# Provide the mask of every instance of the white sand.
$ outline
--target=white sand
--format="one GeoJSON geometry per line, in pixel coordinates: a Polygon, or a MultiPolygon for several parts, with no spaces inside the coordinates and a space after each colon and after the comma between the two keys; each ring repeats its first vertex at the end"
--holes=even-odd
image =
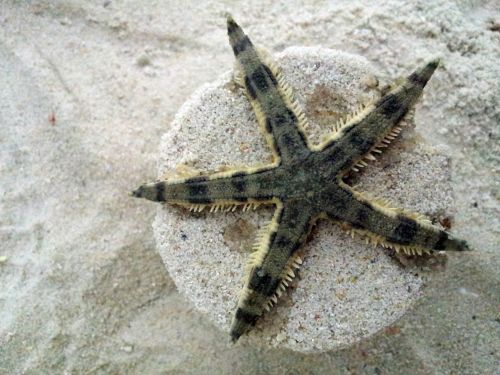
{"type": "MultiPolygon", "coordinates": [[[[419,296],[422,282],[415,269],[406,269],[389,257],[382,247],[374,248],[359,238],[353,239],[332,223],[324,221],[318,225],[313,240],[306,245],[305,263],[293,288],[273,312],[266,315],[251,334],[254,339],[304,352],[325,351],[352,344],[390,325],[406,311],[419,296]]],[[[179,291],[211,320],[228,332],[242,285],[244,266],[256,231],[270,219],[272,208],[248,212],[191,214],[185,210],[166,206],[159,210],[154,226],[160,254],[179,291]]],[[[250,106],[241,89],[235,87],[230,74],[225,74],[219,80],[198,90],[182,107],[160,146],[161,160],[159,176],[175,173],[179,163],[190,169],[211,170],[232,165],[256,165],[270,160],[270,155],[250,106]]],[[[310,138],[316,141],[330,132],[336,120],[377,97],[377,89],[366,86],[378,81],[367,61],[360,57],[322,48],[289,48],[277,60],[306,114],[311,120],[311,127],[307,132],[310,138]]],[[[411,124],[404,127],[405,142],[397,141],[382,162],[377,163],[369,180],[359,179],[367,190],[437,218],[441,212],[449,212],[452,203],[448,160],[437,152],[413,146],[416,141],[411,124]]]]}
{"type": "MultiPolygon", "coordinates": [[[[405,0],[266,3],[252,0],[236,3],[215,1],[162,2],[58,0],[40,0],[31,2],[5,1],[0,2],[0,291],[0,373],[185,373],[189,374],[320,373],[493,374],[499,361],[498,333],[499,206],[498,197],[500,69],[499,1],[413,1],[405,0]],[[257,43],[276,53],[292,45],[334,48],[364,56],[385,80],[406,73],[429,56],[441,56],[443,63],[428,86],[415,119],[417,130],[424,138],[418,144],[445,144],[451,157],[452,185],[456,195],[452,220],[452,232],[468,240],[477,252],[450,256],[447,266],[426,272],[430,280],[419,302],[389,329],[350,348],[336,352],[309,355],[257,345],[227,346],[227,334],[209,322],[177,293],[155,249],[151,226],[157,206],[127,197],[130,190],[155,177],[159,143],[181,105],[202,84],[213,81],[234,62],[224,28],[226,11],[230,11],[257,43]],[[55,126],[48,119],[53,110],[56,118],[55,126]]],[[[371,167],[366,178],[386,176],[371,167]]],[[[409,174],[421,168],[408,165],[409,174]]]]}

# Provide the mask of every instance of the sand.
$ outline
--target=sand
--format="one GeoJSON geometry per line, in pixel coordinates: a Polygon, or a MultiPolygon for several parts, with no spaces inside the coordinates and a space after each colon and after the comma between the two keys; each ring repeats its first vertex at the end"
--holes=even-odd
{"type": "MultiPolygon", "coordinates": [[[[361,340],[389,326],[402,316],[420,295],[423,281],[416,268],[405,268],[391,257],[393,252],[367,245],[361,237],[353,239],[332,223],[324,221],[316,227],[314,239],[307,244],[301,272],[292,289],[273,312],[267,315],[250,336],[251,341],[304,352],[317,352],[337,349],[361,340]]],[[[157,213],[154,228],[159,252],[177,288],[196,308],[228,333],[244,277],[244,267],[254,238],[261,227],[271,219],[272,207],[254,212],[214,213],[191,214],[185,210],[165,206],[157,213]]],[[[241,89],[235,87],[231,71],[211,84],[203,86],[183,105],[161,143],[159,176],[174,175],[180,170],[214,170],[234,165],[261,165],[271,158],[250,106],[241,89]]],[[[278,56],[277,61],[310,120],[307,136],[315,143],[330,132],[337,119],[378,98],[377,77],[366,60],[358,56],[322,48],[303,48],[291,47],[278,56]]],[[[421,147],[410,116],[404,127],[404,138],[394,142],[393,149],[373,166],[367,167],[376,169],[367,180],[362,172],[356,183],[365,185],[367,191],[402,204],[436,219],[446,212],[452,212],[453,203],[448,159],[435,150],[421,147]]]]}
{"type": "Polygon", "coordinates": [[[230,4],[226,2],[133,2],[63,0],[23,2],[3,1],[0,6],[0,190],[0,373],[93,373],[278,374],[285,373],[330,374],[411,374],[494,373],[500,360],[498,343],[499,277],[499,206],[498,199],[500,67],[499,2],[402,1],[364,2],[360,1],[284,3],[253,1],[230,4]],[[441,56],[443,64],[431,82],[414,119],[422,148],[439,146],[439,154],[449,156],[455,201],[449,215],[452,232],[470,241],[476,252],[449,256],[446,264],[422,270],[428,279],[420,300],[395,323],[375,335],[345,349],[317,354],[305,354],[248,342],[232,347],[227,344],[227,334],[178,293],[156,249],[152,227],[157,206],[129,198],[128,193],[142,182],[156,179],[160,139],[169,129],[179,108],[201,85],[213,81],[232,66],[233,57],[226,39],[223,13],[230,10],[255,41],[275,54],[290,46],[321,46],[365,56],[382,82],[406,73],[430,56],[441,56]]]}

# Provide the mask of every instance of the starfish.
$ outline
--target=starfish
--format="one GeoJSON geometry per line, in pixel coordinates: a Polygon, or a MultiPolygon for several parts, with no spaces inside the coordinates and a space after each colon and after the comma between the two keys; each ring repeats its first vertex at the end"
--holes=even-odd
{"type": "Polygon", "coordinates": [[[235,312],[230,332],[231,340],[235,342],[254,325],[260,317],[276,303],[279,296],[295,275],[294,269],[301,263],[298,252],[316,221],[321,218],[329,219],[377,244],[410,254],[420,254],[432,251],[451,250],[461,251],[469,249],[466,242],[453,237],[448,233],[433,226],[420,215],[389,207],[383,202],[369,198],[351,187],[343,180],[350,170],[362,166],[396,138],[402,128],[398,125],[419,98],[427,82],[439,64],[438,60],[431,61],[415,71],[380,98],[337,126],[335,132],[319,146],[312,146],[304,134],[307,120],[278,68],[267,55],[256,49],[248,37],[230,15],[227,22],[229,40],[238,64],[235,80],[245,91],[255,112],[262,131],[273,153],[273,163],[265,166],[171,179],[142,185],[131,194],[150,200],[186,206],[196,212],[208,207],[214,210],[233,210],[241,204],[244,210],[263,204],[273,204],[276,208],[272,219],[259,237],[247,267],[246,281],[235,312]]]}

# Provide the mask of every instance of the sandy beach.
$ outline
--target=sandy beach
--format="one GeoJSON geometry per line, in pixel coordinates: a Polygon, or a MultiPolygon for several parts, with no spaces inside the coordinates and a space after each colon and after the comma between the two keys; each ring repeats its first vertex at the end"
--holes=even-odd
{"type": "Polygon", "coordinates": [[[457,374],[496,374],[500,360],[499,330],[500,284],[499,134],[500,110],[500,6],[495,2],[386,0],[382,2],[352,1],[274,3],[266,1],[227,2],[219,1],[196,2],[66,1],[1,2],[0,9],[0,286],[0,374],[137,374],[457,374]],[[465,254],[450,254],[445,265],[419,269],[427,281],[419,300],[404,316],[379,333],[341,350],[309,354],[244,341],[231,347],[226,334],[179,293],[158,252],[152,227],[158,207],[129,197],[130,191],[142,183],[156,179],[161,138],[169,129],[180,106],[202,85],[216,80],[233,66],[234,58],[227,41],[224,13],[230,11],[257,43],[275,54],[291,46],[316,46],[340,50],[366,58],[384,83],[404,74],[429,57],[440,57],[442,62],[420,104],[414,119],[421,146],[434,148],[447,157],[454,205],[442,213],[451,232],[468,240],[475,251],[465,254]]]}

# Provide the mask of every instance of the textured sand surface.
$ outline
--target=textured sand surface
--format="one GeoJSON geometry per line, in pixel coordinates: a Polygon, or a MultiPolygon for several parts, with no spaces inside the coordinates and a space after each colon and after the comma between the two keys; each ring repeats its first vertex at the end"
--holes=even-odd
{"type": "Polygon", "coordinates": [[[500,360],[498,339],[499,283],[499,204],[498,200],[500,68],[500,14],[498,1],[387,1],[291,2],[251,1],[165,2],[49,0],[28,2],[0,1],[0,332],[0,373],[91,373],[282,374],[286,373],[311,374],[493,374],[500,360]],[[233,55],[227,43],[223,13],[230,10],[257,43],[275,53],[293,45],[333,48],[366,57],[383,82],[405,73],[429,56],[441,56],[443,64],[429,86],[414,120],[426,144],[448,146],[444,153],[451,156],[452,185],[456,195],[451,221],[451,230],[472,243],[475,253],[450,256],[446,265],[425,271],[428,283],[415,307],[389,328],[351,347],[337,351],[310,355],[243,342],[235,347],[227,346],[227,335],[189,305],[175,289],[155,248],[152,226],[157,206],[128,198],[128,192],[142,182],[155,179],[160,138],[167,131],[181,105],[202,84],[213,81],[233,64],[233,55]]]}
{"type": "MultiPolygon", "coordinates": [[[[330,350],[354,343],[388,326],[400,317],[418,297],[422,282],[417,269],[404,269],[381,247],[375,248],[359,238],[352,239],[331,222],[321,222],[316,228],[313,240],[305,246],[304,264],[291,292],[281,300],[276,310],[266,316],[251,335],[252,339],[305,352],[330,350]]],[[[270,219],[272,208],[248,212],[190,214],[184,210],[166,206],[158,212],[154,227],[160,254],[179,291],[212,321],[228,332],[242,283],[243,270],[252,242],[258,231],[270,219]]],[[[257,165],[270,160],[270,155],[250,106],[241,89],[234,86],[231,74],[226,74],[212,84],[203,86],[183,105],[160,146],[161,161],[158,176],[163,176],[183,168],[212,170],[233,165],[257,165]]],[[[357,56],[322,48],[289,48],[281,54],[277,61],[310,120],[308,135],[315,143],[331,130],[334,123],[345,114],[352,113],[360,104],[375,100],[378,94],[376,88],[366,86],[378,81],[367,61],[357,56]]],[[[405,142],[398,140],[384,158],[376,164],[369,180],[359,179],[369,191],[402,203],[436,218],[442,213],[453,211],[448,159],[436,152],[415,147],[417,140],[410,123],[404,127],[405,142]]]]}

